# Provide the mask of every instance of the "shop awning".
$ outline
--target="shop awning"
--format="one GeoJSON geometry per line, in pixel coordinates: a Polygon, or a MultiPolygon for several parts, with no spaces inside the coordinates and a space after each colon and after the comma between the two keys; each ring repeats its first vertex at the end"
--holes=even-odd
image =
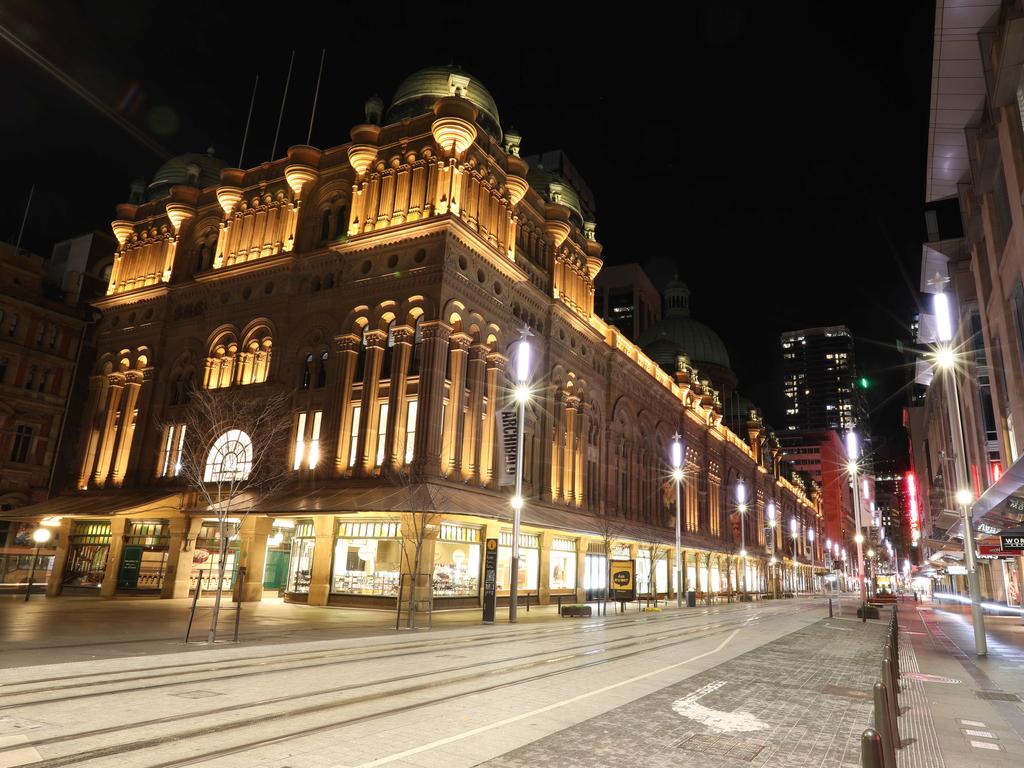
{"type": "Polygon", "coordinates": [[[20,507],[1,514],[4,519],[15,520],[30,520],[48,517],[110,517],[152,512],[164,517],[181,509],[181,493],[168,493],[166,489],[150,490],[102,491],[89,491],[59,496],[37,504],[20,507]]]}
{"type": "MultiPolygon", "coordinates": [[[[343,486],[294,489],[263,497],[247,494],[236,496],[227,508],[229,515],[252,513],[274,516],[290,516],[310,514],[339,514],[363,512],[420,512],[431,510],[442,516],[472,516],[496,520],[510,525],[512,521],[510,495],[489,490],[441,483],[425,483],[410,487],[396,487],[363,481],[353,481],[343,486]]],[[[612,538],[636,541],[657,541],[666,545],[674,544],[674,529],[660,529],[615,518],[610,526],[598,516],[581,510],[528,500],[523,506],[521,519],[523,525],[592,536],[601,536],[608,529],[612,538]]],[[[684,546],[692,548],[715,549],[715,543],[695,541],[691,535],[684,538],[684,546]]],[[[212,505],[196,512],[217,514],[219,505],[212,505]]]]}
{"type": "MultiPolygon", "coordinates": [[[[1024,456],[1009,467],[996,483],[992,484],[974,503],[971,508],[972,518],[975,528],[986,534],[993,534],[1001,530],[1013,528],[1024,522],[1024,513],[1010,508],[1011,499],[1024,492],[1024,456]]],[[[962,521],[958,521],[946,532],[949,537],[962,537],[962,521]]],[[[1024,507],[1024,500],[1016,506],[1024,507]]]]}

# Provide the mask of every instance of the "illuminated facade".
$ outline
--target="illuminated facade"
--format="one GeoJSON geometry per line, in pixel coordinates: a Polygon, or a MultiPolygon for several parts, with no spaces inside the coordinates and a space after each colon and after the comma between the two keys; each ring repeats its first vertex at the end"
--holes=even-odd
{"type": "MultiPolygon", "coordinates": [[[[519,154],[520,136],[501,129],[495,102],[480,82],[454,67],[418,71],[402,84],[387,111],[378,98],[366,103],[366,122],[351,129],[351,141],[329,149],[293,146],[286,156],[247,170],[224,168],[209,156],[188,156],[163,169],[144,203],[119,206],[113,229],[119,243],[107,295],[95,304],[103,314],[78,455],[76,491],[36,510],[65,516],[50,594],[79,589],[181,596],[209,577],[217,531],[175,474],[185,435],[181,417],[193,388],[287,391],[293,402],[293,429],[287,457],[293,480],[283,491],[253,504],[229,553],[233,563],[266,575],[243,588],[244,599],[259,599],[266,587],[308,604],[394,604],[416,506],[387,477],[408,469],[431,490],[432,522],[426,544],[434,597],[461,606],[478,605],[482,540],[500,539],[499,590],[508,591],[509,490],[500,484],[496,411],[509,401],[508,351],[524,327],[531,329],[540,362],[525,428],[523,560],[520,590],[547,602],[556,594],[581,599],[602,589],[608,554],[633,556],[651,591],[669,592],[669,558],[651,560],[644,542],[670,543],[676,515],[666,459],[673,433],[686,440],[683,523],[687,586],[701,592],[734,593],[743,582],[734,491],[738,478],[747,481],[750,509],[745,518],[749,591],[767,588],[765,505],[774,500],[787,533],[775,551],[787,561],[779,576],[810,586],[808,529],[819,529],[820,495],[779,476],[777,451],[767,446],[758,421],[743,439],[724,428],[716,393],[683,368],[671,376],[593,312],[595,279],[603,265],[590,205],[571,172],[531,168],[519,154]],[[128,555],[144,577],[122,579],[128,555]],[[796,518],[801,539],[789,542],[789,520],[796,518]]],[[[223,440],[210,447],[209,476],[246,471],[246,435],[225,428],[223,440]]]]}

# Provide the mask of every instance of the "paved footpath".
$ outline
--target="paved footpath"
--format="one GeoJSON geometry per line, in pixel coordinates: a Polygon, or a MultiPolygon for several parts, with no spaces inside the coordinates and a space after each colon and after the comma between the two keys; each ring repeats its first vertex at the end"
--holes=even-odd
{"type": "Polygon", "coordinates": [[[648,767],[688,765],[729,768],[742,765],[765,766],[828,766],[854,768],[860,765],[859,738],[872,717],[871,691],[885,639],[885,625],[877,622],[861,623],[838,618],[818,622],[652,694],[485,763],[495,767],[590,765],[617,766],[628,764],[648,767]]]}

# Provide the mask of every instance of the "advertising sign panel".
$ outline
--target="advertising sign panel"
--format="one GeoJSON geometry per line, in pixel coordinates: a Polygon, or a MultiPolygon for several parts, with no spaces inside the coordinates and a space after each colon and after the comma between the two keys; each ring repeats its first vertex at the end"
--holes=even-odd
{"type": "Polygon", "coordinates": [[[494,623],[496,611],[496,589],[498,558],[498,539],[488,538],[485,543],[484,575],[483,586],[483,623],[494,623]]]}
{"type": "Polygon", "coordinates": [[[610,582],[613,600],[621,602],[634,600],[636,593],[635,570],[635,561],[631,560],[613,560],[609,561],[610,575],[610,582]]]}

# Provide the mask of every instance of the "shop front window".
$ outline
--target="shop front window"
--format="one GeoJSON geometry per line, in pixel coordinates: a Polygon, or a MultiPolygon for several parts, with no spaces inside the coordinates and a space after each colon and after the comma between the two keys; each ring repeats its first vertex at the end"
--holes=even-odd
{"type": "Polygon", "coordinates": [[[71,529],[67,559],[63,580],[65,586],[98,588],[102,585],[107,563],[110,541],[110,521],[95,522],[91,521],[74,521],[71,529]]]}
{"type": "Polygon", "coordinates": [[[576,586],[577,562],[577,545],[576,540],[555,538],[552,543],[552,550],[550,553],[549,582],[551,590],[574,590],[576,586]]]}
{"type": "MultiPolygon", "coordinates": [[[[518,590],[523,591],[534,591],[538,589],[540,562],[540,543],[538,534],[521,533],[519,551],[520,558],[518,576],[518,590]]],[[[511,589],[512,531],[501,531],[500,536],[498,558],[497,590],[507,592],[511,589]]]]}
{"type": "Polygon", "coordinates": [[[655,562],[655,572],[654,589],[660,593],[667,592],[667,586],[669,583],[669,564],[667,558],[669,553],[663,552],[660,558],[655,562]]]}
{"type": "Polygon", "coordinates": [[[296,522],[291,544],[287,587],[287,591],[293,593],[308,593],[309,589],[315,544],[315,539],[312,521],[307,520],[296,522]]]}
{"type": "Polygon", "coordinates": [[[649,594],[652,588],[651,579],[652,570],[650,553],[648,551],[640,550],[636,560],[636,576],[637,588],[641,594],[649,594]]]}
{"type": "Polygon", "coordinates": [[[332,580],[332,592],[339,594],[397,597],[401,564],[401,541],[397,522],[339,522],[336,536],[332,580]]]}
{"type": "Polygon", "coordinates": [[[481,561],[480,542],[481,533],[479,528],[442,524],[434,552],[433,589],[433,597],[477,597],[479,593],[480,565],[481,561]]]}
{"type": "MultiPolygon", "coordinates": [[[[216,590],[220,573],[221,549],[220,522],[216,520],[204,520],[194,545],[192,569],[190,577],[190,589],[194,590],[201,583],[203,592],[216,590]]],[[[236,535],[240,522],[231,518],[225,524],[225,531],[229,539],[224,557],[224,575],[221,584],[222,591],[229,591],[233,589],[237,563],[238,543],[236,535]]]]}

